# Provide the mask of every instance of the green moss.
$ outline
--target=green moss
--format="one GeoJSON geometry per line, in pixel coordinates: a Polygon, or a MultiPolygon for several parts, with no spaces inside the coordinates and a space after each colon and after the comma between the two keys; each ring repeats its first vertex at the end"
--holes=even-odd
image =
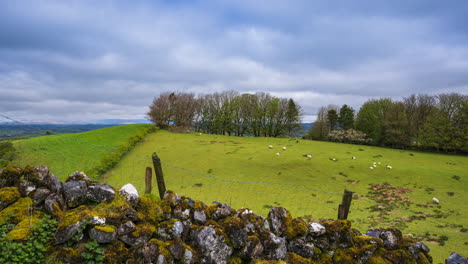
{"type": "Polygon", "coordinates": [[[212,216],[216,211],[218,207],[218,205],[216,204],[212,204],[208,206],[205,209],[205,213],[209,219],[210,218],[212,217],[212,216]]]}
{"type": "Polygon", "coordinates": [[[321,223],[327,230],[329,232],[339,232],[348,231],[351,227],[351,223],[347,220],[337,220],[333,221],[325,221],[321,223]]]}
{"type": "Polygon", "coordinates": [[[138,210],[136,214],[138,218],[145,221],[149,221],[155,224],[162,220],[163,218],[163,211],[160,206],[158,202],[148,197],[140,197],[138,203],[138,204],[135,209],[138,210]]]}
{"type": "Polygon", "coordinates": [[[241,229],[245,227],[245,221],[237,217],[228,217],[221,222],[221,226],[229,233],[232,230],[236,230],[241,229]]]}
{"type": "Polygon", "coordinates": [[[287,262],[287,263],[294,264],[313,264],[314,262],[308,259],[304,258],[303,257],[291,252],[287,252],[286,256],[287,262]]]}
{"type": "Polygon", "coordinates": [[[115,232],[116,228],[115,226],[109,225],[105,225],[103,226],[95,226],[96,229],[107,233],[111,233],[115,232]]]}
{"type": "Polygon", "coordinates": [[[158,249],[158,253],[162,255],[167,259],[171,259],[172,257],[170,252],[168,249],[168,248],[170,244],[169,242],[165,242],[157,239],[150,239],[152,240],[148,241],[149,244],[153,244],[157,245],[158,249]]]}
{"type": "Polygon", "coordinates": [[[98,216],[102,218],[104,216],[100,215],[97,215],[95,212],[91,211],[89,206],[83,205],[76,208],[69,210],[64,214],[63,218],[59,220],[58,226],[58,230],[62,230],[67,227],[78,222],[82,221],[86,221],[90,220],[93,216],[98,216]]]}
{"type": "Polygon", "coordinates": [[[356,246],[360,247],[366,245],[372,244],[373,242],[378,244],[380,246],[384,245],[383,244],[382,240],[380,238],[376,238],[371,236],[365,235],[359,235],[353,237],[353,242],[356,246]]]}
{"type": "Polygon", "coordinates": [[[356,263],[356,260],[354,260],[353,256],[349,254],[350,253],[344,250],[345,249],[338,248],[335,252],[335,253],[333,257],[333,261],[334,263],[338,263],[349,264],[356,263]]]}
{"type": "Polygon", "coordinates": [[[288,263],[283,261],[277,260],[266,260],[254,259],[249,263],[252,264],[286,264],[288,263]]]}
{"type": "Polygon", "coordinates": [[[15,186],[18,182],[20,179],[22,175],[22,169],[18,166],[13,165],[9,165],[3,169],[3,171],[0,175],[0,179],[2,179],[3,180],[6,187],[8,187],[15,186]]]}
{"type": "Polygon", "coordinates": [[[325,253],[326,254],[321,254],[319,258],[318,263],[325,264],[329,264],[333,263],[332,261],[332,257],[329,255],[325,253]]]}
{"type": "Polygon", "coordinates": [[[130,204],[128,202],[125,197],[118,193],[116,193],[113,200],[112,201],[108,201],[97,204],[93,209],[93,211],[96,215],[97,216],[104,217],[108,220],[117,222],[121,220],[124,216],[126,211],[131,208],[130,204]]]}
{"type": "Polygon", "coordinates": [[[111,244],[104,246],[104,263],[109,264],[116,264],[125,263],[128,257],[128,250],[125,245],[125,244],[118,240],[114,240],[111,244]]]}
{"type": "Polygon", "coordinates": [[[10,223],[16,224],[29,217],[28,213],[29,209],[32,205],[32,200],[28,197],[24,197],[26,198],[21,198],[0,212],[0,222],[6,222],[7,218],[10,218],[10,223]]]}
{"type": "Polygon", "coordinates": [[[204,203],[198,200],[196,200],[194,204],[194,209],[198,211],[200,211],[204,210],[206,206],[205,205],[204,203]]]}
{"type": "Polygon", "coordinates": [[[55,218],[55,219],[59,219],[59,220],[63,218],[64,214],[62,210],[58,204],[53,204],[53,209],[52,213],[55,218]]]}
{"type": "Polygon", "coordinates": [[[136,230],[130,234],[133,236],[136,237],[142,236],[146,236],[144,235],[150,236],[155,232],[156,228],[151,224],[147,222],[137,225],[136,226],[136,230]]]}
{"type": "Polygon", "coordinates": [[[242,264],[242,259],[238,257],[233,257],[235,258],[230,258],[227,262],[227,264],[242,264]]]}
{"type": "Polygon", "coordinates": [[[18,188],[14,187],[6,187],[0,189],[0,203],[9,204],[13,203],[14,202],[20,198],[20,194],[18,188]]]}
{"type": "Polygon", "coordinates": [[[24,219],[15,226],[7,235],[7,237],[13,240],[23,240],[27,238],[31,235],[33,228],[34,225],[37,225],[44,216],[45,215],[41,212],[36,211],[30,219],[29,217],[24,219]]]}
{"type": "Polygon", "coordinates": [[[315,246],[313,252],[314,250],[314,256],[320,256],[318,255],[322,254],[322,252],[320,248],[316,247],[315,246]]]}
{"type": "Polygon", "coordinates": [[[171,214],[172,213],[171,204],[169,201],[165,200],[161,201],[159,205],[161,209],[163,212],[163,213],[167,214],[171,214]]]}
{"type": "Polygon", "coordinates": [[[288,239],[292,239],[296,237],[304,235],[307,231],[307,226],[305,222],[301,219],[300,218],[296,218],[292,219],[289,217],[286,222],[286,229],[285,234],[288,239]]]}

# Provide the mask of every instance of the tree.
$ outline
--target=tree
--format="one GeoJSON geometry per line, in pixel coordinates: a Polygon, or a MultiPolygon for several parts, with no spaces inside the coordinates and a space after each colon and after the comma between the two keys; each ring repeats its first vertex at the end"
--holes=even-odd
{"type": "Polygon", "coordinates": [[[286,119],[287,127],[286,126],[288,136],[292,136],[295,132],[301,128],[301,119],[302,111],[299,105],[295,103],[293,99],[290,98],[288,101],[287,111],[286,115],[286,119]]]}
{"type": "Polygon", "coordinates": [[[338,125],[340,129],[346,130],[354,128],[354,109],[353,109],[345,104],[341,107],[341,108],[339,112],[338,123],[338,125]]]}
{"type": "Polygon", "coordinates": [[[410,136],[408,133],[408,120],[405,112],[405,108],[403,102],[393,102],[389,106],[387,110],[384,118],[382,121],[382,133],[383,131],[382,142],[383,144],[388,146],[402,148],[410,145],[410,136]]]}
{"type": "Polygon", "coordinates": [[[391,99],[386,98],[382,99],[373,99],[369,100],[362,105],[357,115],[356,122],[356,130],[363,132],[372,139],[373,144],[377,145],[381,145],[383,140],[384,135],[383,131],[382,122],[385,118],[387,111],[392,103],[391,99]]]}
{"type": "Polygon", "coordinates": [[[332,131],[336,129],[337,128],[338,116],[337,111],[335,109],[331,109],[327,111],[327,116],[329,128],[329,131],[332,131]]]}

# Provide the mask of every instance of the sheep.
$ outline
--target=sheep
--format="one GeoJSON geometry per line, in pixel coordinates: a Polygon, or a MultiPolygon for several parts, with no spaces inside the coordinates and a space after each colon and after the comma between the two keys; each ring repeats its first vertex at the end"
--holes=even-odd
{"type": "Polygon", "coordinates": [[[199,133],[199,136],[203,135],[201,134],[203,133],[199,133]]]}
{"type": "Polygon", "coordinates": [[[308,154],[305,156],[309,159],[313,158],[311,157],[313,156],[308,154]]]}
{"type": "Polygon", "coordinates": [[[272,149],[274,147],[271,145],[269,145],[268,148],[272,149]]]}
{"type": "Polygon", "coordinates": [[[380,165],[381,163],[382,162],[378,162],[376,163],[380,165]]]}
{"type": "Polygon", "coordinates": [[[277,156],[282,155],[280,153],[276,153],[277,156]]]}
{"type": "Polygon", "coordinates": [[[374,163],[373,167],[377,167],[376,163],[375,165],[374,163]]]}
{"type": "Polygon", "coordinates": [[[375,168],[371,166],[371,167],[368,168],[372,170],[375,168]]]}
{"type": "Polygon", "coordinates": [[[356,159],[355,155],[354,157],[353,155],[352,159],[356,159]]]}
{"type": "Polygon", "coordinates": [[[388,165],[386,165],[387,170],[388,169],[392,169],[392,166],[388,165]]]}
{"type": "Polygon", "coordinates": [[[374,162],[373,161],[373,165],[376,165],[378,163],[374,162]]]}
{"type": "Polygon", "coordinates": [[[329,160],[336,161],[337,161],[336,158],[332,158],[329,160]]]}
{"type": "Polygon", "coordinates": [[[286,147],[282,147],[283,151],[284,150],[288,149],[286,147]]]}
{"type": "Polygon", "coordinates": [[[433,197],[432,200],[433,203],[439,204],[440,202],[437,198],[433,197]]]}

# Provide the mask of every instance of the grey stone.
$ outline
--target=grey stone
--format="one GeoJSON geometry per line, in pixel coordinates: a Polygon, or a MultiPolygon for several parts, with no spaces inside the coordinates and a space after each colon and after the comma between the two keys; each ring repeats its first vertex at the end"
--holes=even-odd
{"type": "Polygon", "coordinates": [[[135,187],[131,184],[125,184],[119,191],[119,193],[126,197],[127,201],[131,202],[133,205],[139,197],[139,194],[135,187]]]}
{"type": "Polygon", "coordinates": [[[258,258],[262,255],[264,248],[259,238],[255,236],[251,236],[248,240],[246,244],[239,252],[241,257],[245,259],[249,259],[258,258]]]}
{"type": "Polygon", "coordinates": [[[379,236],[383,240],[384,248],[388,249],[389,250],[398,249],[398,245],[401,240],[402,240],[402,236],[401,231],[400,231],[397,229],[387,229],[389,230],[382,231],[379,236]]]}
{"type": "Polygon", "coordinates": [[[46,198],[51,194],[51,191],[49,189],[42,187],[40,188],[38,188],[35,193],[33,198],[34,206],[37,207],[41,207],[46,198]]]}
{"type": "Polygon", "coordinates": [[[64,189],[64,194],[66,205],[70,208],[78,207],[79,206],[87,202],[87,188],[88,190],[86,183],[83,181],[71,181],[67,182],[63,185],[64,189]]]}
{"type": "Polygon", "coordinates": [[[315,237],[318,236],[325,234],[326,230],[326,228],[321,224],[316,222],[312,222],[307,224],[308,228],[308,233],[313,236],[315,237]]]}
{"type": "Polygon", "coordinates": [[[97,216],[93,216],[90,220],[90,224],[95,225],[104,226],[106,222],[106,218],[101,218],[97,216]]]}
{"type": "Polygon", "coordinates": [[[286,229],[286,225],[284,220],[285,220],[288,215],[288,211],[284,208],[280,207],[273,207],[269,212],[268,217],[270,225],[270,229],[274,234],[278,236],[282,236],[286,229]]]}
{"type": "Polygon", "coordinates": [[[120,236],[119,239],[126,244],[132,247],[146,243],[151,237],[151,235],[141,235],[136,237],[131,234],[125,234],[127,235],[120,236]]]}
{"type": "Polygon", "coordinates": [[[99,243],[110,243],[116,239],[117,235],[115,230],[114,230],[111,232],[107,232],[95,227],[90,230],[89,235],[90,238],[97,241],[99,243]]]}
{"type": "Polygon", "coordinates": [[[50,215],[54,215],[55,216],[65,209],[65,202],[62,196],[58,194],[54,193],[52,193],[45,199],[44,206],[45,204],[45,209],[50,215]]]}
{"type": "Polygon", "coordinates": [[[80,221],[76,223],[66,227],[63,229],[58,231],[55,236],[55,245],[61,244],[66,242],[68,241],[74,236],[84,223],[85,222],[80,221]]]}
{"type": "Polygon", "coordinates": [[[27,196],[35,190],[36,190],[36,186],[32,182],[25,180],[20,180],[19,182],[18,189],[22,197],[26,197],[27,196]]]}
{"type": "Polygon", "coordinates": [[[52,174],[49,174],[45,179],[46,184],[51,191],[53,193],[62,194],[63,190],[63,185],[59,179],[52,174]]]}
{"type": "Polygon", "coordinates": [[[314,250],[315,246],[311,243],[307,243],[304,239],[300,238],[299,238],[292,240],[288,243],[287,247],[288,251],[292,252],[305,258],[312,258],[314,255],[314,250]]]}
{"type": "Polygon", "coordinates": [[[94,179],[90,178],[82,171],[77,171],[71,175],[67,178],[66,183],[68,182],[75,181],[82,181],[86,183],[86,185],[92,185],[96,182],[94,179]]]}
{"type": "Polygon", "coordinates": [[[415,244],[416,248],[426,253],[429,253],[430,252],[430,248],[426,245],[424,243],[418,242],[416,243],[415,244]]]}
{"type": "Polygon", "coordinates": [[[209,227],[204,227],[195,234],[195,241],[200,248],[202,257],[202,262],[209,263],[226,264],[228,258],[233,252],[232,248],[228,246],[223,235],[217,233],[213,228],[209,227]]]}
{"type": "Polygon", "coordinates": [[[117,234],[120,236],[129,234],[135,231],[136,229],[136,227],[133,222],[129,221],[127,221],[127,222],[120,225],[117,230],[117,234]]]}
{"type": "Polygon", "coordinates": [[[278,260],[282,260],[285,258],[287,251],[286,243],[286,239],[285,238],[276,236],[274,233],[268,232],[268,234],[265,238],[264,236],[262,241],[264,249],[264,255],[269,259],[278,260]]]}
{"type": "Polygon", "coordinates": [[[201,225],[205,223],[207,219],[206,220],[206,215],[204,211],[199,211],[195,210],[194,213],[193,217],[194,221],[195,224],[199,224],[201,225]]]}
{"type": "Polygon", "coordinates": [[[106,184],[102,184],[102,185],[89,186],[88,189],[87,194],[87,198],[92,201],[100,203],[101,202],[111,201],[114,199],[115,193],[114,188],[113,190],[112,186],[106,184]]]}
{"type": "Polygon", "coordinates": [[[180,239],[184,230],[184,226],[182,222],[178,221],[174,222],[172,221],[168,221],[166,222],[162,222],[158,228],[157,227],[156,236],[163,241],[167,241],[176,239],[180,239]]]}
{"type": "Polygon", "coordinates": [[[468,264],[468,259],[462,256],[455,252],[452,252],[447,260],[446,259],[446,264],[468,264]]]}
{"type": "Polygon", "coordinates": [[[48,177],[49,171],[48,167],[44,165],[40,165],[42,166],[35,167],[33,171],[34,171],[34,176],[27,179],[28,180],[32,182],[37,186],[44,187],[46,186],[46,178],[48,177]]]}
{"type": "Polygon", "coordinates": [[[185,248],[181,240],[175,240],[174,242],[169,245],[169,250],[174,259],[179,260],[183,258],[185,252],[185,248]]]}

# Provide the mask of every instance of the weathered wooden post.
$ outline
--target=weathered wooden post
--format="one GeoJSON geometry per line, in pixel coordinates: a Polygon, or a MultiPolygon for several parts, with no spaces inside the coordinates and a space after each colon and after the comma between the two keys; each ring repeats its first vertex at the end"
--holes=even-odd
{"type": "Polygon", "coordinates": [[[344,192],[342,200],[342,203],[339,205],[338,210],[338,219],[343,219],[343,220],[347,219],[351,203],[352,199],[353,192],[350,191],[345,189],[344,192]]]}
{"type": "Polygon", "coordinates": [[[145,182],[145,194],[150,194],[152,189],[152,171],[151,167],[146,167],[145,182]]]}
{"type": "Polygon", "coordinates": [[[157,155],[155,151],[152,156],[152,159],[157,181],[160,198],[162,200],[164,196],[164,194],[166,190],[161,163],[160,159],[157,155]]]}

